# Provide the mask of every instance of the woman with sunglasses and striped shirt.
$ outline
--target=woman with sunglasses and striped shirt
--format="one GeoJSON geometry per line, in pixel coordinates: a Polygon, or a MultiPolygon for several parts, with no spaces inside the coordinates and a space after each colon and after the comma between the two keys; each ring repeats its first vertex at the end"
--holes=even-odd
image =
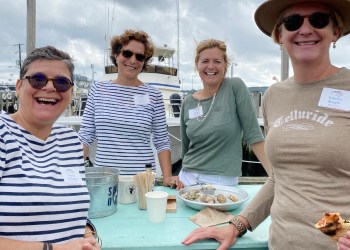
{"type": "Polygon", "coordinates": [[[100,250],[100,246],[92,234],[93,226],[90,226],[87,219],[90,199],[85,180],[85,172],[82,145],[76,132],[69,128],[54,123],[70,103],[73,91],[72,82],[74,67],[71,57],[66,53],[51,46],[34,49],[24,61],[20,73],[20,78],[16,84],[16,94],[19,99],[19,108],[17,112],[10,115],[2,111],[0,113],[0,250],[27,249],[36,250],[47,249],[78,250],[82,249],[91,250],[100,250]]]}
{"type": "Polygon", "coordinates": [[[145,165],[151,163],[155,172],[155,160],[151,146],[152,142],[158,153],[158,157],[164,180],[165,185],[176,185],[178,189],[183,187],[177,176],[172,176],[170,152],[170,142],[168,136],[164,104],[161,92],[157,89],[139,80],[138,76],[146,67],[149,60],[152,56],[154,51],[152,42],[147,33],[142,31],[126,30],[124,33],[111,39],[111,60],[118,70],[118,75],[115,80],[103,82],[95,82],[90,90],[86,107],[84,111],[82,124],[79,134],[84,146],[85,158],[88,154],[89,148],[96,138],[97,146],[94,163],[94,167],[115,167],[119,169],[121,175],[132,175],[145,170],[145,165]]]}
{"type": "Polygon", "coordinates": [[[221,243],[220,250],[229,248],[239,237],[244,235],[247,229],[254,230],[266,217],[271,216],[271,224],[269,232],[269,250],[279,249],[308,249],[312,250],[329,249],[350,249],[350,230],[336,241],[316,228],[315,224],[322,218],[325,212],[339,212],[344,219],[349,219],[350,181],[350,71],[345,68],[340,68],[330,63],[330,47],[334,47],[339,38],[350,33],[350,0],[270,0],[264,2],[255,12],[255,21],[260,29],[286,50],[290,58],[294,73],[293,77],[271,86],[264,95],[263,108],[266,137],[266,153],[273,170],[272,174],[250,204],[226,226],[218,228],[197,229],[182,242],[187,245],[204,238],[215,238],[221,243]]]}

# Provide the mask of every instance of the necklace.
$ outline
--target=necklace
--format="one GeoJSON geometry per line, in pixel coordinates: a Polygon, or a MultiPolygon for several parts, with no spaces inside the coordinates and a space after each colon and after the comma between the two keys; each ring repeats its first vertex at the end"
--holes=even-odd
{"type": "MultiPolygon", "coordinates": [[[[207,113],[205,114],[207,115],[202,115],[197,117],[197,121],[199,122],[203,122],[206,118],[210,112],[212,108],[215,101],[215,98],[217,93],[214,94],[214,95],[211,103],[207,113]]],[[[200,104],[200,99],[198,102],[197,108],[199,108],[200,104]]]]}

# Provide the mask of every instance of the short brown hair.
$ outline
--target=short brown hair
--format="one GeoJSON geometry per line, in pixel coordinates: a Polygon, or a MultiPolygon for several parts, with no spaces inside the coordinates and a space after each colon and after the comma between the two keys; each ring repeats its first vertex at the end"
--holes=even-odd
{"type": "Polygon", "coordinates": [[[208,40],[204,40],[198,43],[196,50],[195,61],[196,66],[200,58],[199,57],[200,53],[206,49],[213,48],[217,48],[223,51],[224,56],[224,60],[226,64],[225,71],[225,75],[226,73],[230,63],[230,61],[227,55],[227,48],[225,42],[219,40],[213,39],[206,39],[208,40]]]}
{"type": "Polygon", "coordinates": [[[111,47],[111,51],[110,58],[113,64],[117,67],[118,67],[116,61],[115,56],[119,54],[123,46],[127,45],[130,41],[134,40],[139,42],[143,44],[145,48],[145,54],[146,58],[142,69],[143,71],[145,70],[147,65],[150,58],[152,58],[154,51],[154,47],[152,42],[149,36],[146,32],[143,31],[125,30],[124,33],[118,36],[113,36],[110,43],[111,47]]]}

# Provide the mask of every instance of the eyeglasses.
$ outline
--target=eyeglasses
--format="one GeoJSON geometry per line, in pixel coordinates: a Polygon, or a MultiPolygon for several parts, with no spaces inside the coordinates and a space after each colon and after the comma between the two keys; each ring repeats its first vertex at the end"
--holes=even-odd
{"type": "Polygon", "coordinates": [[[143,54],[137,53],[135,53],[129,50],[122,50],[121,52],[123,56],[123,57],[127,58],[131,58],[134,54],[137,61],[138,60],[140,62],[144,62],[146,58],[147,57],[143,54]]]}
{"type": "Polygon", "coordinates": [[[48,78],[45,74],[38,72],[40,73],[35,73],[29,76],[26,76],[21,79],[28,79],[30,85],[34,88],[39,90],[46,86],[49,80],[51,80],[57,92],[64,92],[69,91],[70,87],[74,85],[69,79],[63,76],[57,76],[53,78],[48,78]]]}
{"type": "Polygon", "coordinates": [[[295,31],[299,29],[303,24],[305,18],[308,18],[309,22],[313,28],[318,29],[322,29],[326,27],[329,23],[329,21],[331,14],[327,13],[316,12],[309,15],[304,15],[294,14],[283,18],[282,22],[284,23],[284,27],[289,31],[295,31]]]}

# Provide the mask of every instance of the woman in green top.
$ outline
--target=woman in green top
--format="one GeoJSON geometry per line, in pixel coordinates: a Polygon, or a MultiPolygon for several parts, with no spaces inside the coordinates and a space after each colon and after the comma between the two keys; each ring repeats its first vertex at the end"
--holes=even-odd
{"type": "Polygon", "coordinates": [[[199,183],[206,183],[224,185],[238,185],[238,176],[241,176],[242,154],[242,132],[246,141],[263,165],[267,173],[269,173],[269,165],[266,159],[264,149],[264,138],[257,120],[249,91],[240,78],[224,78],[229,66],[229,60],[226,53],[226,44],[220,40],[208,39],[200,42],[197,47],[195,60],[196,68],[203,83],[203,89],[196,92],[186,97],[183,103],[181,113],[181,126],[183,167],[179,175],[180,180],[187,186],[199,183]]]}

